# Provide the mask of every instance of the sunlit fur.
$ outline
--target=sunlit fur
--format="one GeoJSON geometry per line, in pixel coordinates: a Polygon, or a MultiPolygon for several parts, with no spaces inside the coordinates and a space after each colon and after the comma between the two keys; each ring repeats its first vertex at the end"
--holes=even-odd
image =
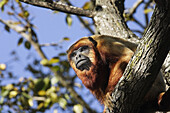
{"type": "MultiPolygon", "coordinates": [[[[102,35],[94,35],[89,38],[91,38],[97,42],[97,45],[94,45],[92,41],[90,41],[88,37],[86,37],[82,38],[72,45],[67,52],[68,54],[68,59],[72,68],[73,68],[77,75],[82,81],[82,82],[96,97],[101,103],[105,103],[106,95],[110,94],[114,89],[119,80],[123,74],[124,71],[128,63],[133,55],[135,50],[136,50],[137,45],[126,40],[114,37],[102,35]],[[70,58],[70,54],[75,50],[83,46],[89,46],[90,48],[90,52],[87,57],[89,58],[92,63],[92,65],[89,70],[85,70],[81,71],[82,70],[77,69],[74,63],[70,58]]],[[[159,82],[160,84],[159,89],[154,86],[151,90],[153,90],[152,94],[149,94],[149,98],[153,96],[154,95],[158,95],[162,90],[163,92],[165,87],[163,79],[156,80],[157,84],[159,82]]],[[[160,74],[161,78],[163,77],[160,74]]]]}

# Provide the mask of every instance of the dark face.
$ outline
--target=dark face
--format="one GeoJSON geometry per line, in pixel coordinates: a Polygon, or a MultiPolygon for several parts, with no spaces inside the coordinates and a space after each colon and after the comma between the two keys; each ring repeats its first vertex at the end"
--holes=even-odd
{"type": "Polygon", "coordinates": [[[91,62],[89,58],[88,58],[90,51],[90,47],[88,46],[81,46],[83,47],[79,47],[76,51],[75,49],[70,55],[70,58],[74,63],[77,69],[81,70],[81,71],[85,70],[89,70],[92,63],[91,62]]]}

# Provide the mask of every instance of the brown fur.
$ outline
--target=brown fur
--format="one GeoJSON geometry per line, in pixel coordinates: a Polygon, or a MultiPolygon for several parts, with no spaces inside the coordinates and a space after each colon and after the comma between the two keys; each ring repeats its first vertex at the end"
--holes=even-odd
{"type": "MultiPolygon", "coordinates": [[[[70,64],[76,73],[78,77],[82,80],[82,82],[96,97],[101,103],[105,103],[104,100],[106,99],[106,95],[110,94],[114,89],[119,80],[123,74],[124,71],[128,63],[133,55],[135,50],[136,50],[137,45],[128,41],[118,38],[102,35],[93,35],[95,36],[90,36],[97,42],[97,46],[95,47],[93,43],[87,38],[89,37],[85,37],[81,39],[71,46],[67,52],[68,52],[68,59],[70,63],[70,64]],[[92,62],[92,67],[91,65],[90,70],[85,70],[81,71],[77,69],[74,63],[70,58],[70,54],[75,50],[84,45],[86,45],[90,46],[90,53],[89,57],[91,62],[92,62]]],[[[157,93],[162,91],[165,88],[161,88],[163,89],[156,90],[152,93],[158,94],[157,93]]]]}

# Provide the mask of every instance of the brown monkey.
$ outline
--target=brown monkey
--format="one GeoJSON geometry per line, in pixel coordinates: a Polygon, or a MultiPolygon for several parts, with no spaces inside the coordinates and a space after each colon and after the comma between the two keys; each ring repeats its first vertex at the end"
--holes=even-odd
{"type": "MultiPolygon", "coordinates": [[[[67,52],[68,54],[68,59],[72,68],[73,68],[77,75],[82,81],[82,82],[96,97],[103,105],[107,94],[111,93],[114,89],[119,80],[123,74],[124,71],[128,63],[133,55],[135,50],[136,50],[137,45],[126,40],[114,37],[102,35],[96,35],[89,37],[85,37],[81,39],[72,45],[67,52]]],[[[151,100],[158,97],[159,93],[165,91],[165,84],[164,82],[161,74],[159,74],[153,85],[151,89],[146,96],[147,99],[151,100]]]]}

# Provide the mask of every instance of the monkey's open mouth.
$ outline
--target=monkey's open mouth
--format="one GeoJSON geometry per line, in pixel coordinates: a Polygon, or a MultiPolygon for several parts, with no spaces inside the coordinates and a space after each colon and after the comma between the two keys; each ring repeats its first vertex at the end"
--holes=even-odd
{"type": "Polygon", "coordinates": [[[83,59],[79,60],[76,64],[76,67],[79,68],[79,67],[87,62],[87,59],[83,59]]]}

